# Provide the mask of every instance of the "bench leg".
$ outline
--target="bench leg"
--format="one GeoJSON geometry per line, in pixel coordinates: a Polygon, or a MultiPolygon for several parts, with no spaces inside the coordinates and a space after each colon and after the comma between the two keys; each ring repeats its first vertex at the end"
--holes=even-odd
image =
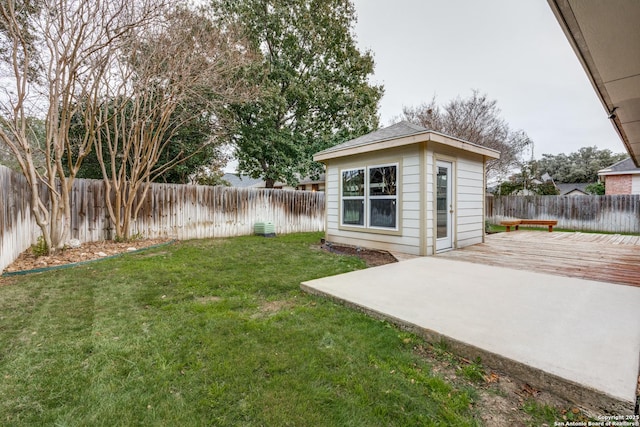
{"type": "Polygon", "coordinates": [[[518,231],[519,229],[519,225],[515,225],[515,230],[518,231]]]}
{"type": "Polygon", "coordinates": [[[553,228],[553,225],[549,225],[548,227],[548,231],[551,232],[552,232],[553,228]]]}
{"type": "Polygon", "coordinates": [[[511,227],[510,225],[506,225],[506,232],[510,232],[511,227]]]}

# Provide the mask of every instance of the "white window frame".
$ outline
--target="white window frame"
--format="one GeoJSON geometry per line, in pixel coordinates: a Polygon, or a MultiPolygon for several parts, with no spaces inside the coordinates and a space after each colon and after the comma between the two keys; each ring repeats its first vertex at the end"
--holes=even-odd
{"type": "Polygon", "coordinates": [[[367,183],[365,190],[366,197],[367,223],[368,228],[379,230],[387,230],[394,231],[398,230],[398,214],[399,172],[399,163],[385,163],[387,164],[372,165],[367,167],[366,177],[367,183]],[[370,190],[371,186],[371,170],[379,168],[387,168],[390,167],[395,167],[395,195],[372,195],[370,190]],[[376,225],[372,225],[371,222],[372,215],[371,214],[372,200],[393,200],[395,203],[395,212],[394,227],[388,227],[376,225]]]}
{"type": "Polygon", "coordinates": [[[363,229],[370,229],[380,231],[399,231],[399,209],[400,167],[398,162],[387,163],[344,169],[340,170],[340,226],[345,227],[363,229]],[[380,168],[395,167],[395,185],[396,187],[394,195],[371,195],[370,189],[371,185],[370,178],[372,169],[380,168]],[[371,224],[371,210],[372,200],[393,200],[395,203],[395,214],[394,227],[388,227],[371,224]],[[364,171],[364,196],[344,196],[344,173],[350,171],[364,171]],[[362,200],[363,206],[363,224],[349,224],[344,222],[344,200],[362,200]]]}
{"type": "Polygon", "coordinates": [[[340,171],[340,222],[342,226],[349,227],[366,228],[367,222],[367,205],[366,201],[367,193],[367,172],[366,167],[345,169],[340,171]],[[363,179],[363,196],[344,196],[344,172],[362,171],[364,176],[363,179]],[[353,224],[344,222],[344,200],[361,200],[363,205],[363,213],[362,224],[353,224]]]}

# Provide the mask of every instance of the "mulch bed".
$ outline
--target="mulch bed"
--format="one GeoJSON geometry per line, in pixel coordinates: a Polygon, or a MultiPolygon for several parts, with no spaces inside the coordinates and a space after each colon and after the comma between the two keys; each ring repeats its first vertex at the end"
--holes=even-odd
{"type": "Polygon", "coordinates": [[[323,243],[321,246],[323,250],[342,255],[356,256],[364,260],[368,267],[372,267],[397,262],[396,258],[388,252],[384,251],[368,249],[357,247],[333,244],[323,243]]]}
{"type": "Polygon", "coordinates": [[[31,249],[24,252],[10,265],[3,271],[8,273],[53,267],[69,264],[99,259],[152,246],[170,241],[169,239],[150,239],[148,240],[136,240],[125,242],[104,241],[100,242],[82,243],[81,247],[77,248],[67,248],[51,256],[38,256],[34,255],[31,249]]]}

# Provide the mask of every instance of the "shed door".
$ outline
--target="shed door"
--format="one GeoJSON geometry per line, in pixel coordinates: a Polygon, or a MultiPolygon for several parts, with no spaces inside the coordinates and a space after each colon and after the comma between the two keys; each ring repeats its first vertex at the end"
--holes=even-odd
{"type": "Polygon", "coordinates": [[[445,161],[436,161],[437,172],[436,177],[436,252],[452,249],[453,245],[452,233],[453,229],[452,172],[452,163],[445,161]]]}

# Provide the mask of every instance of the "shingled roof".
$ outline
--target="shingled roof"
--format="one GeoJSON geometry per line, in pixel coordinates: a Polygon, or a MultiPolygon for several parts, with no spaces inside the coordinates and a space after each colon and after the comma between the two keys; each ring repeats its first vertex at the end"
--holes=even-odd
{"type": "Polygon", "coordinates": [[[338,145],[329,148],[316,154],[324,154],[345,149],[398,138],[422,133],[428,131],[427,129],[409,122],[406,120],[361,136],[338,145]]]}
{"type": "Polygon", "coordinates": [[[599,170],[598,173],[600,175],[610,175],[630,173],[635,174],[640,172],[640,168],[636,167],[631,157],[626,159],[618,162],[606,168],[599,170]]]}
{"type": "Polygon", "coordinates": [[[389,141],[393,143],[405,139],[400,145],[405,145],[409,143],[414,143],[422,141],[431,141],[441,143],[485,155],[492,158],[499,158],[499,152],[470,142],[429,130],[421,126],[405,121],[400,122],[348,141],[319,152],[314,155],[314,160],[321,161],[326,158],[339,157],[360,148],[367,151],[382,148],[384,142],[389,141]]]}

